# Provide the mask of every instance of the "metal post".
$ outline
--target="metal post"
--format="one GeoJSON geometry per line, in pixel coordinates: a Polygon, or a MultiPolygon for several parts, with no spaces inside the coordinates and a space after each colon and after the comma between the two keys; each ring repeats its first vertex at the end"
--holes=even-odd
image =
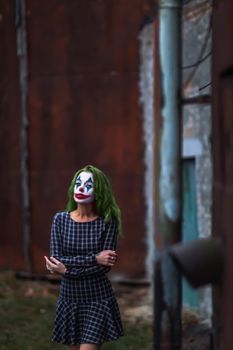
{"type": "MultiPolygon", "coordinates": [[[[162,236],[162,249],[160,257],[161,261],[161,279],[163,294],[163,308],[159,316],[161,333],[159,341],[156,341],[156,328],[155,331],[155,349],[170,350],[168,349],[181,350],[181,279],[179,273],[170,259],[167,253],[168,247],[172,244],[180,241],[181,237],[181,130],[181,34],[181,0],[160,0],[159,13],[159,59],[161,82],[161,89],[160,93],[161,99],[160,121],[159,132],[159,160],[158,189],[158,201],[157,205],[159,206],[156,231],[162,236]]],[[[158,294],[155,285],[155,299],[158,294]]]]}

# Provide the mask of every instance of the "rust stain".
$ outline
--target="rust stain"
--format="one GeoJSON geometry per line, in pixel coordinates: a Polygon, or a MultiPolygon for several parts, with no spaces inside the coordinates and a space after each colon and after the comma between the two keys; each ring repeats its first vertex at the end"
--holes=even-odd
{"type": "Polygon", "coordinates": [[[223,350],[229,350],[232,348],[233,340],[232,325],[233,321],[233,306],[232,301],[233,285],[232,280],[233,260],[232,249],[233,245],[232,232],[233,180],[233,146],[232,142],[233,132],[232,122],[233,114],[233,94],[232,90],[233,80],[233,58],[232,37],[233,31],[232,20],[233,2],[228,0],[223,0],[213,7],[213,92],[213,135],[214,185],[213,198],[214,196],[213,217],[213,236],[224,238],[225,246],[225,268],[224,279],[221,288],[215,288],[213,301],[214,311],[213,319],[214,335],[214,347],[223,350]]]}
{"type": "Polygon", "coordinates": [[[0,184],[1,202],[0,221],[1,225],[0,244],[0,269],[4,268],[19,269],[23,267],[23,247],[21,239],[22,235],[22,213],[21,194],[20,153],[21,149],[19,132],[21,123],[20,106],[18,79],[18,63],[16,53],[15,20],[14,2],[0,0],[1,23],[0,38],[0,48],[1,52],[0,59],[0,116],[1,120],[0,137],[1,165],[0,184]]]}
{"type": "Polygon", "coordinates": [[[69,7],[64,0],[59,6],[57,1],[51,0],[47,6],[41,7],[36,0],[29,2],[30,18],[28,25],[28,36],[30,51],[30,87],[29,96],[31,173],[30,177],[32,205],[31,222],[32,227],[33,259],[34,270],[40,272],[44,270],[43,254],[48,251],[51,217],[57,211],[65,207],[67,189],[74,171],[86,164],[94,164],[104,170],[109,176],[123,215],[124,238],[119,242],[119,261],[114,272],[125,277],[136,278],[144,276],[145,244],[143,181],[144,174],[143,163],[143,146],[142,129],[138,99],[138,68],[139,60],[138,37],[139,27],[144,15],[143,1],[100,1],[97,6],[96,1],[72,1],[69,7]]]}
{"type": "MultiPolygon", "coordinates": [[[[144,179],[142,123],[138,101],[139,29],[144,17],[150,11],[152,0],[123,0],[81,1],[51,0],[42,4],[35,0],[27,1],[27,36],[29,52],[29,76],[28,113],[30,126],[29,133],[29,163],[31,214],[30,218],[33,262],[33,272],[45,273],[43,255],[48,253],[51,220],[54,213],[65,208],[68,185],[75,170],[90,162],[103,169],[109,176],[123,215],[124,237],[119,243],[120,258],[115,270],[117,274],[127,278],[136,278],[145,277],[144,264],[146,252],[145,240],[143,183],[144,179]]],[[[0,254],[0,268],[24,269],[22,250],[22,203],[20,181],[20,163],[21,151],[19,130],[21,118],[18,85],[18,64],[15,39],[15,16],[13,3],[6,0],[0,0],[0,22],[1,26],[0,37],[1,52],[6,52],[0,58],[1,79],[0,88],[2,101],[1,110],[2,122],[0,143],[3,166],[0,181],[2,208],[1,226],[5,235],[1,236],[1,246],[7,254],[0,254]]]]}

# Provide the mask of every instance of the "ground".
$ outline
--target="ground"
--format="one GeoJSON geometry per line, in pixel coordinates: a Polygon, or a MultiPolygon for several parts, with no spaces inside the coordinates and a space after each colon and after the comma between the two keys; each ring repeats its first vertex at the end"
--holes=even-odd
{"type": "MultiPolygon", "coordinates": [[[[16,278],[13,272],[0,273],[0,350],[31,350],[62,349],[65,347],[56,346],[52,348],[49,342],[54,314],[54,308],[59,289],[59,285],[52,281],[44,281],[21,279],[16,278]]],[[[153,324],[152,305],[149,286],[113,284],[115,289],[121,312],[126,335],[117,343],[110,343],[105,345],[103,350],[152,350],[152,334],[153,324]]],[[[183,350],[205,350],[209,349],[209,328],[197,314],[186,310],[183,314],[183,350]]]]}

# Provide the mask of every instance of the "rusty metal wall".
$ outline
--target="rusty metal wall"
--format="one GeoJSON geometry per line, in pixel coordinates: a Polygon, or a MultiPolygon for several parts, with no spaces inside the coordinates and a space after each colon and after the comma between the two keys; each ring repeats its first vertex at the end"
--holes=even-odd
{"type": "Polygon", "coordinates": [[[147,1],[137,0],[114,0],[110,2],[106,0],[68,0],[52,0],[48,1],[26,0],[29,77],[28,83],[29,149],[30,199],[32,254],[33,272],[44,272],[43,255],[48,252],[51,220],[53,214],[65,207],[68,186],[74,172],[86,164],[93,164],[102,169],[109,175],[123,215],[124,236],[119,245],[120,260],[114,272],[123,278],[139,278],[144,276],[145,242],[143,182],[144,172],[143,157],[144,147],[143,143],[141,113],[138,101],[138,72],[139,60],[138,37],[140,25],[148,8],[147,1]]]}
{"type": "Polygon", "coordinates": [[[214,236],[221,236],[225,244],[225,271],[222,288],[214,288],[214,318],[213,316],[215,334],[214,343],[214,349],[223,350],[228,350],[232,349],[233,339],[232,327],[233,321],[233,303],[232,299],[233,293],[233,256],[232,252],[233,246],[233,237],[232,233],[233,221],[232,209],[233,205],[233,47],[232,43],[233,27],[232,15],[233,9],[233,4],[231,0],[215,1],[214,4],[213,33],[213,144],[214,166],[214,183],[213,230],[214,236]]]}
{"type": "Polygon", "coordinates": [[[23,259],[22,225],[21,184],[20,168],[21,160],[20,137],[21,120],[20,109],[20,99],[18,83],[18,64],[16,50],[15,1],[8,1],[0,0],[0,95],[0,167],[1,171],[0,176],[0,194],[1,199],[0,204],[0,222],[1,226],[0,241],[0,268],[13,268],[18,269],[23,268],[24,264],[23,259]]]}

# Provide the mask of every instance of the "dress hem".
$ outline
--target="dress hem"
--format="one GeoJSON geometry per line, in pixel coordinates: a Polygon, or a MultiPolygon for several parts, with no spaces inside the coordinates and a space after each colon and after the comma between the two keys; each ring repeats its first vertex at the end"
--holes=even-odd
{"type": "Polygon", "coordinates": [[[101,345],[107,342],[117,341],[120,337],[124,336],[124,333],[123,333],[118,336],[119,337],[114,338],[110,338],[104,339],[104,340],[100,342],[86,341],[82,341],[74,343],[71,342],[71,343],[66,342],[61,340],[57,340],[53,338],[51,340],[52,343],[58,343],[69,346],[73,346],[77,345],[86,344],[101,345]]]}

